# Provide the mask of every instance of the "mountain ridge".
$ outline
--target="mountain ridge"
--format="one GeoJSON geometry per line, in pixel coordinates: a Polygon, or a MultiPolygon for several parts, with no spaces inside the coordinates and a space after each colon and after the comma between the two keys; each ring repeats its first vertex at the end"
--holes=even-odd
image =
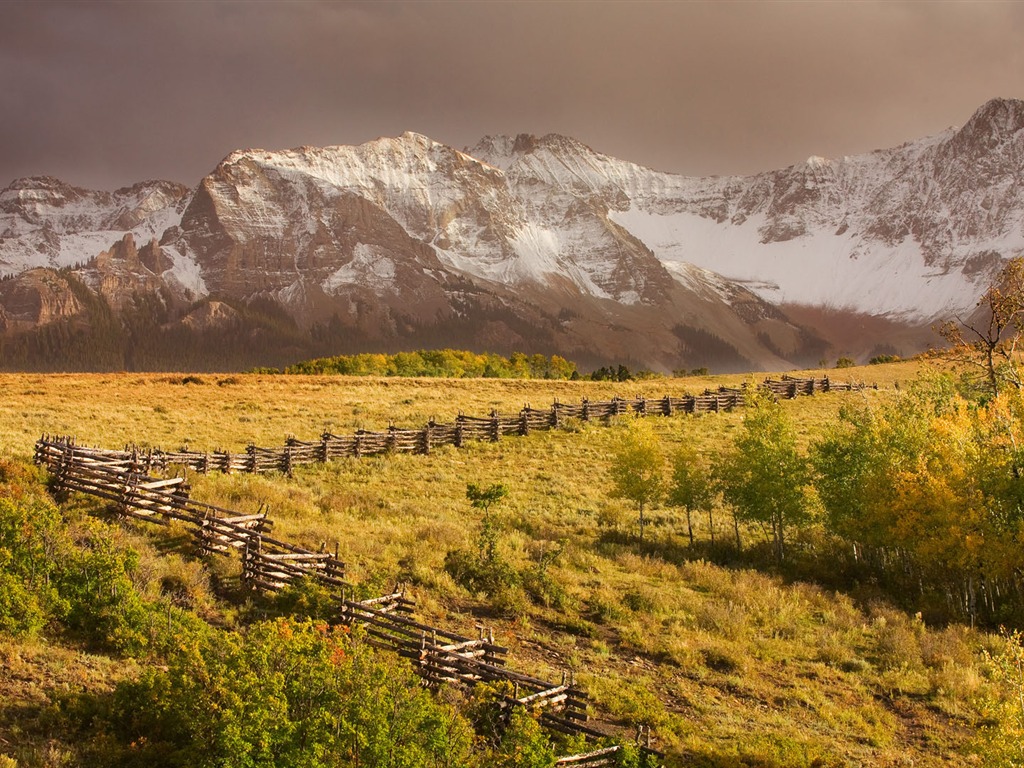
{"type": "MultiPolygon", "coordinates": [[[[266,309],[299,348],[330,327],[339,352],[426,344],[455,337],[471,347],[510,352],[517,345],[598,362],[627,354],[636,363],[664,371],[708,361],[692,355],[692,340],[705,333],[720,340],[719,356],[758,369],[813,363],[828,347],[813,330],[787,319],[786,305],[875,317],[920,330],[938,318],[968,312],[1004,260],[1024,251],[1024,101],[992,99],[961,127],[892,148],[835,159],[814,157],[786,168],[748,176],[692,177],[660,172],[597,152],[576,138],[554,135],[487,136],[462,151],[413,132],[351,146],[234,150],[194,188],[153,180],[107,193],[79,189],[51,177],[19,178],[0,193],[0,272],[23,285],[0,287],[0,322],[24,332],[73,315],[77,303],[66,300],[32,315],[24,296],[43,290],[38,269],[68,269],[119,315],[144,296],[158,297],[162,327],[211,325],[184,320],[204,302],[266,309]]],[[[844,351],[864,356],[887,339],[866,337],[844,351]]],[[[910,353],[926,343],[922,330],[906,335],[900,350],[910,353]]],[[[214,318],[237,318],[229,312],[205,313],[214,318]]]]}

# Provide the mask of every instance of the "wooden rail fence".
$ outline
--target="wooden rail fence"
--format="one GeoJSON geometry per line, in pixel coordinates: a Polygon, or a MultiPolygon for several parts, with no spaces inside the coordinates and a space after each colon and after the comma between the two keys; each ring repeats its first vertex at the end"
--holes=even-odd
{"type": "MultiPolygon", "coordinates": [[[[498,441],[505,436],[525,436],[534,431],[560,428],[570,419],[594,421],[630,414],[643,416],[710,413],[733,409],[745,403],[746,388],[722,388],[695,396],[622,399],[553,404],[548,409],[523,408],[517,415],[476,417],[460,413],[453,423],[430,422],[421,429],[360,430],[351,435],[322,434],[318,441],[306,442],[290,437],[282,448],[249,446],[243,453],[129,448],[122,451],[77,446],[73,438],[43,436],[35,446],[35,462],[48,466],[57,496],[77,491],[110,501],[122,516],[168,525],[176,521],[191,526],[197,551],[203,555],[241,553],[242,581],[255,590],[274,591],[305,577],[336,593],[340,623],[361,626],[370,644],[408,658],[426,685],[433,687],[446,683],[469,688],[480,682],[505,682],[512,691],[498,703],[505,712],[524,706],[538,713],[541,723],[554,731],[596,739],[607,735],[587,725],[587,698],[570,674],[555,683],[508,669],[505,658],[507,651],[482,632],[474,639],[412,620],[413,603],[402,592],[356,601],[337,552],[315,552],[268,536],[273,526],[265,511],[247,515],[192,499],[186,478],[153,476],[178,465],[199,472],[292,472],[293,467],[347,457],[363,457],[394,453],[428,454],[435,448],[451,445],[459,448],[471,441],[498,441]]],[[[795,398],[820,392],[861,390],[864,385],[785,377],[758,385],[778,398],[795,398]]],[[[555,765],[588,768],[615,764],[618,745],[557,759],[555,765]]],[[[650,747],[650,730],[644,746],[642,730],[637,739],[647,754],[661,756],[650,747]]]]}
{"type": "MultiPolygon", "coordinates": [[[[450,684],[469,689],[481,682],[505,682],[512,691],[497,703],[506,715],[516,707],[525,707],[536,713],[544,727],[563,733],[597,739],[608,735],[587,725],[587,695],[565,671],[560,682],[556,683],[509,669],[506,664],[507,649],[494,643],[493,633],[480,630],[476,639],[415,621],[410,615],[415,604],[401,592],[356,601],[338,553],[314,552],[267,536],[273,524],[264,511],[246,515],[191,499],[187,482],[181,477],[162,478],[147,474],[154,465],[151,454],[143,457],[125,452],[78,447],[71,438],[42,437],[35,445],[35,462],[46,466],[53,478],[53,490],[59,497],[75,491],[110,501],[121,515],[164,525],[177,521],[191,526],[199,554],[229,554],[233,549],[241,552],[243,583],[260,591],[277,591],[301,578],[311,579],[333,592],[338,604],[338,622],[362,627],[368,642],[375,647],[390,650],[409,660],[428,687],[450,684]]],[[[561,758],[558,764],[590,768],[612,764],[619,746],[561,758]]],[[[652,755],[661,756],[648,745],[643,748],[652,755]]]]}
{"type": "MultiPolygon", "coordinates": [[[[202,473],[215,471],[251,473],[282,472],[290,475],[295,467],[350,457],[359,458],[399,453],[426,454],[442,446],[462,447],[470,441],[497,441],[506,436],[525,436],[534,431],[557,429],[571,419],[589,422],[630,414],[641,416],[667,416],[727,411],[744,405],[746,388],[724,388],[681,397],[611,399],[607,401],[582,400],[578,403],[555,402],[547,409],[534,409],[527,405],[517,415],[503,415],[496,411],[484,417],[459,414],[453,423],[438,423],[432,420],[420,429],[398,428],[392,425],[383,431],[360,430],[350,435],[336,435],[326,431],[315,442],[288,438],[284,447],[259,447],[251,444],[242,452],[145,449],[129,445],[122,451],[106,451],[107,458],[143,468],[148,472],[180,466],[202,473]]],[[[781,380],[768,379],[758,386],[778,397],[788,399],[823,392],[861,390],[866,385],[834,382],[827,378],[813,379],[791,378],[783,376],[781,380]]]]}
{"type": "Polygon", "coordinates": [[[113,502],[120,515],[166,525],[176,521],[191,526],[199,552],[227,554],[236,549],[243,553],[243,580],[263,589],[278,589],[299,578],[308,577],[330,588],[344,586],[345,565],[333,554],[311,551],[268,536],[273,524],[264,512],[244,514],[191,499],[188,483],[181,477],[164,478],[147,475],[145,464],[125,457],[123,452],[108,451],[77,446],[72,439],[43,437],[35,445],[35,461],[46,466],[53,477],[54,492],[59,496],[72,492],[81,492],[113,502]]]}

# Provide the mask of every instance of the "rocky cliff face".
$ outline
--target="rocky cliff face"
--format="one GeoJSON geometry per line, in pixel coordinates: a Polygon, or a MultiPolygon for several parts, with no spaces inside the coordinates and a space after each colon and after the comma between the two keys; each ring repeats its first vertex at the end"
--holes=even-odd
{"type": "Polygon", "coordinates": [[[74,318],[82,312],[83,306],[72,290],[66,278],[46,268],[36,268],[20,274],[17,278],[0,281],[0,304],[3,308],[5,330],[11,331],[27,330],[52,323],[61,319],[74,318]]]}
{"type": "Polygon", "coordinates": [[[115,312],[121,312],[134,296],[142,294],[156,294],[166,287],[162,275],[173,267],[173,262],[163,251],[155,238],[138,248],[133,234],[129,232],[120,240],[75,271],[77,276],[102,297],[115,312]]]}
{"type": "MultiPolygon", "coordinates": [[[[213,326],[243,327],[255,311],[286,336],[297,357],[319,345],[330,351],[446,345],[559,352],[587,362],[626,361],[663,369],[704,365],[755,368],[814,362],[826,350],[813,331],[787,320],[787,308],[800,305],[802,318],[842,310],[886,319],[884,327],[926,325],[936,318],[969,311],[1003,260],[1024,252],[1024,101],[995,100],[983,106],[961,129],[862,156],[833,159],[811,157],[805,164],[749,177],[694,178],[658,172],[601,154],[568,136],[490,136],[462,152],[413,133],[358,146],[234,151],[194,191],[166,182],[148,182],[111,193],[83,191],[49,178],[21,179],[0,193],[0,274],[23,274],[0,292],[7,328],[72,316],[81,309],[44,290],[40,271],[27,278],[24,270],[65,267],[117,314],[136,310],[144,295],[166,330],[177,326],[198,334],[213,326]]],[[[887,340],[864,337],[841,354],[862,353],[887,340]]]]}

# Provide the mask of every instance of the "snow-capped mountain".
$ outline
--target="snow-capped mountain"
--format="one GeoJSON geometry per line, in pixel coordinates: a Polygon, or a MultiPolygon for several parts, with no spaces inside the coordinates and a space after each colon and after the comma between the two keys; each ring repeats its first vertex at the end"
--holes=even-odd
{"type": "MultiPolygon", "coordinates": [[[[983,106],[963,128],[874,153],[832,160],[813,157],[803,164],[754,176],[698,178],[662,173],[598,153],[569,136],[491,136],[462,152],[412,132],[355,146],[235,151],[193,190],[165,182],[148,182],[112,193],[88,192],[49,178],[19,179],[0,194],[0,275],[23,275],[0,283],[0,328],[24,330],[84,306],[72,289],[80,281],[117,312],[136,311],[140,296],[159,296],[161,329],[243,323],[246,309],[285,315],[293,354],[444,344],[557,352],[588,362],[627,360],[662,369],[693,366],[771,368],[815,361],[828,350],[816,333],[787,319],[787,313],[807,318],[807,308],[884,317],[890,328],[924,326],[939,318],[969,312],[1004,259],[1024,253],[1024,101],[994,100],[983,106]],[[69,274],[38,271],[77,265],[69,274]]],[[[911,353],[922,337],[881,335],[875,330],[831,352],[865,354],[880,346],[911,353]]]]}
{"type": "MultiPolygon", "coordinates": [[[[679,325],[720,339],[735,364],[782,364],[782,358],[756,338],[769,330],[791,348],[802,342],[800,332],[765,306],[754,310],[754,319],[741,319],[722,296],[720,285],[695,269],[686,285],[676,280],[647,248],[607,217],[607,208],[596,201],[563,194],[553,199],[523,194],[500,168],[411,132],[353,147],[303,148],[283,152],[245,151],[232,153],[199,186],[176,229],[167,231],[160,246],[176,263],[185,260],[197,264],[205,287],[213,296],[262,297],[283,306],[304,327],[324,322],[350,329],[377,344],[413,337],[467,340],[473,346],[507,349],[542,347],[588,360],[629,359],[664,369],[681,364],[686,349],[679,325]]],[[[760,302],[738,289],[750,307],[760,302]]]]}
{"type": "Polygon", "coordinates": [[[84,263],[109,247],[129,232],[141,242],[160,238],[166,229],[179,222],[190,194],[186,186],[164,181],[143,182],[111,193],[81,189],[50,177],[33,177],[14,181],[0,193],[0,275],[15,274],[34,267],[66,267],[84,263]]]}
{"type": "Polygon", "coordinates": [[[597,153],[565,137],[489,137],[469,152],[504,170],[517,197],[530,201],[541,190],[548,211],[566,209],[568,199],[598,199],[610,219],[646,245],[663,263],[680,262],[703,267],[742,284],[772,303],[823,306],[923,323],[971,310],[1004,258],[1024,253],[1024,101],[995,99],[982,107],[962,128],[886,150],[832,160],[813,156],[799,165],[750,177],[695,178],[654,172],[597,153]]]}

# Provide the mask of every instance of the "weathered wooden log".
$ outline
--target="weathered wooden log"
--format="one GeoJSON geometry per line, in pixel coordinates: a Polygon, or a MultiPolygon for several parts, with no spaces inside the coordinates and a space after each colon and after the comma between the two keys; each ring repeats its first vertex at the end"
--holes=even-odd
{"type": "Polygon", "coordinates": [[[616,761],[611,757],[623,748],[619,745],[612,746],[603,748],[584,753],[558,758],[555,762],[555,766],[568,766],[592,768],[595,766],[608,765],[613,765],[616,761]]]}

